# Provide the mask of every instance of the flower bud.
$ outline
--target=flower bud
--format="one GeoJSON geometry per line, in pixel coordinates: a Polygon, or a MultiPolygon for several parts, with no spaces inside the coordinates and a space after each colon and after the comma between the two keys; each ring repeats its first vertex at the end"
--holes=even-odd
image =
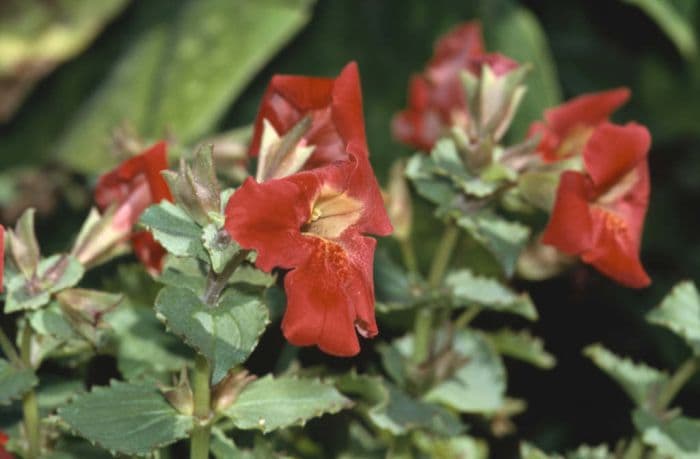
{"type": "Polygon", "coordinates": [[[236,371],[232,369],[224,379],[214,386],[212,392],[212,407],[215,412],[219,412],[224,410],[235,402],[239,395],[246,385],[256,379],[256,376],[250,374],[245,370],[236,371]]]}
{"type": "Polygon", "coordinates": [[[412,204],[411,197],[404,173],[405,169],[405,161],[399,160],[394,163],[391,168],[388,187],[386,194],[387,199],[387,209],[389,217],[394,229],[393,236],[398,239],[404,241],[408,239],[411,233],[412,219],[412,204]]]}
{"type": "Polygon", "coordinates": [[[131,228],[118,225],[114,223],[117,207],[116,205],[111,205],[102,216],[97,209],[93,208],[84,223],[73,247],[71,253],[81,264],[87,268],[95,266],[105,262],[112,258],[128,251],[129,249],[126,243],[131,232],[131,228]]]}
{"type": "Polygon", "coordinates": [[[311,117],[307,115],[281,137],[267,120],[263,120],[263,130],[261,142],[259,159],[256,176],[256,181],[261,182],[272,179],[291,175],[301,170],[304,165],[314,151],[314,146],[303,146],[302,138],[311,127],[312,123],[311,117]]]}
{"type": "Polygon", "coordinates": [[[179,412],[185,415],[191,416],[194,411],[194,402],[193,393],[189,381],[187,370],[188,369],[184,368],[181,371],[179,379],[174,378],[173,385],[172,387],[161,387],[161,391],[170,404],[179,412]]]}
{"type": "Polygon", "coordinates": [[[34,230],[34,220],[35,210],[29,207],[21,216],[16,225],[14,231],[8,228],[8,242],[13,261],[27,280],[35,276],[40,259],[40,251],[34,230]]]}

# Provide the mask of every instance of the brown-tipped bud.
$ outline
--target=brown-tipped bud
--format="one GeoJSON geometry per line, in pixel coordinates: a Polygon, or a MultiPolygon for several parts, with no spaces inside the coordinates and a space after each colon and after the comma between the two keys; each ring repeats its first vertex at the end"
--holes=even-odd
{"type": "Polygon", "coordinates": [[[34,230],[34,222],[35,210],[29,207],[22,215],[18,221],[14,230],[8,230],[8,242],[13,261],[27,280],[34,277],[40,260],[40,251],[34,230]]]}
{"type": "Polygon", "coordinates": [[[413,213],[411,196],[405,175],[405,168],[406,164],[404,160],[398,160],[392,166],[390,170],[389,181],[387,191],[387,209],[389,217],[394,229],[393,236],[399,240],[406,241],[410,237],[412,225],[412,219],[413,213]]]}
{"type": "Polygon", "coordinates": [[[82,227],[73,247],[71,253],[81,264],[87,268],[101,264],[129,250],[128,246],[125,242],[131,232],[131,227],[127,228],[122,225],[114,225],[116,206],[111,206],[102,216],[94,207],[90,212],[82,227]]]}
{"type": "Polygon", "coordinates": [[[216,412],[221,412],[233,404],[236,400],[243,389],[251,382],[256,379],[256,375],[251,375],[244,369],[242,370],[231,370],[224,379],[214,386],[212,390],[212,409],[216,412]]]}
{"type": "Polygon", "coordinates": [[[115,308],[123,299],[123,295],[87,289],[75,288],[71,288],[63,290],[57,294],[57,300],[64,306],[64,310],[72,317],[95,327],[99,325],[103,316],[107,313],[115,308]]]}
{"type": "Polygon", "coordinates": [[[173,387],[162,387],[160,388],[163,395],[174,408],[179,412],[185,415],[191,416],[194,411],[194,402],[193,393],[190,384],[186,368],[182,368],[179,379],[175,378],[173,387]]]}
{"type": "Polygon", "coordinates": [[[301,170],[313,152],[314,147],[304,145],[302,141],[303,137],[310,128],[312,123],[311,117],[307,115],[303,118],[286,133],[281,137],[267,120],[263,120],[263,130],[256,179],[259,182],[291,175],[301,170]]]}
{"type": "Polygon", "coordinates": [[[517,263],[517,272],[520,277],[524,279],[537,281],[551,278],[557,275],[569,267],[575,262],[576,258],[562,253],[553,247],[540,243],[539,238],[527,246],[521,253],[517,263]]]}
{"type": "Polygon", "coordinates": [[[168,183],[168,185],[175,199],[199,225],[204,226],[211,222],[210,213],[219,213],[221,204],[220,199],[220,186],[216,177],[212,157],[212,146],[208,145],[199,149],[191,160],[180,159],[179,172],[165,171],[160,172],[168,183]]]}

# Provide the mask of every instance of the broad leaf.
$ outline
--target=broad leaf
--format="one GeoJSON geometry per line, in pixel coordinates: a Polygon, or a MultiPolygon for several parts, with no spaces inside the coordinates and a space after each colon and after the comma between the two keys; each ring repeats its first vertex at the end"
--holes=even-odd
{"type": "Polygon", "coordinates": [[[689,281],[685,281],[676,285],[670,293],[664,299],[659,307],[650,311],[647,316],[647,321],[666,327],[684,339],[696,355],[700,354],[700,296],[695,285],[689,281]]]}
{"type": "Polygon", "coordinates": [[[544,369],[549,369],[555,366],[556,362],[555,357],[544,349],[543,341],[539,338],[533,336],[526,330],[516,332],[509,329],[502,329],[497,332],[488,335],[488,337],[498,352],[503,355],[521,360],[544,369]]]}
{"type": "Polygon", "coordinates": [[[152,232],[154,238],[169,252],[179,257],[192,256],[208,261],[207,255],[202,244],[202,230],[189,216],[186,212],[174,204],[163,200],[160,204],[153,205],[146,209],[141,216],[139,222],[152,232]]]}
{"type": "Polygon", "coordinates": [[[464,330],[455,335],[453,348],[464,360],[462,366],[456,369],[452,376],[429,390],[425,396],[426,401],[441,403],[460,412],[471,413],[492,413],[502,407],[506,388],[506,376],[504,366],[499,356],[490,344],[486,338],[475,332],[464,330]]]}
{"type": "Polygon", "coordinates": [[[95,387],[90,393],[78,397],[71,403],[59,409],[58,414],[75,432],[106,449],[132,455],[145,455],[158,448],[168,445],[186,437],[193,426],[193,418],[179,414],[167,401],[155,387],[113,381],[110,387],[95,387]]]}
{"type": "Polygon", "coordinates": [[[19,369],[15,367],[6,360],[0,358],[0,405],[4,405],[8,404],[13,400],[21,398],[25,393],[38,384],[38,380],[32,369],[26,368],[19,369]]]}
{"type": "Polygon", "coordinates": [[[619,357],[599,344],[594,344],[584,348],[584,354],[588,357],[601,369],[618,383],[632,400],[639,406],[651,407],[663,386],[669,381],[669,375],[665,372],[656,369],[642,363],[635,363],[629,359],[619,357]]]}
{"type": "Polygon", "coordinates": [[[452,413],[438,406],[426,403],[420,400],[416,400],[404,393],[400,389],[376,376],[359,375],[353,372],[343,376],[337,380],[337,385],[342,392],[354,395],[359,398],[358,404],[361,411],[365,413],[376,426],[395,435],[400,435],[416,429],[422,429],[448,436],[458,435],[465,429],[459,419],[452,413]]]}
{"type": "Polygon", "coordinates": [[[451,273],[447,276],[445,283],[452,295],[456,306],[476,306],[491,310],[516,314],[533,321],[538,318],[537,312],[531,300],[527,294],[518,294],[502,284],[496,279],[474,275],[471,271],[465,269],[451,273]]]}
{"type": "Polygon", "coordinates": [[[189,143],[210,132],[220,117],[258,71],[309,18],[310,1],[261,0],[253,2],[244,0],[189,0],[165,15],[161,14],[162,20],[150,25],[138,35],[129,49],[118,58],[110,74],[80,111],[58,146],[58,155],[78,171],[96,172],[113,163],[106,142],[112,130],[126,119],[141,133],[153,137],[162,136],[166,128],[175,133],[182,142],[189,143]]]}
{"type": "Polygon", "coordinates": [[[656,452],[665,457],[671,457],[675,459],[695,459],[700,457],[700,420],[679,416],[673,418],[669,420],[662,420],[643,410],[639,409],[633,413],[633,421],[637,429],[641,433],[642,439],[645,444],[654,448],[656,452]]]}
{"type": "Polygon", "coordinates": [[[217,383],[226,375],[229,369],[245,361],[256,346],[259,338],[269,321],[267,309],[259,297],[250,295],[233,289],[226,290],[215,306],[208,306],[191,290],[181,287],[168,286],[161,290],[156,300],[156,310],[170,331],[182,337],[186,342],[210,361],[212,365],[212,383],[217,383]]]}
{"type": "Polygon", "coordinates": [[[274,378],[269,375],[247,385],[233,404],[225,410],[224,414],[231,419],[236,427],[240,429],[259,429],[266,432],[294,425],[303,425],[310,419],[329,413],[335,413],[350,406],[351,402],[337,391],[333,385],[316,380],[285,377],[274,378]]]}

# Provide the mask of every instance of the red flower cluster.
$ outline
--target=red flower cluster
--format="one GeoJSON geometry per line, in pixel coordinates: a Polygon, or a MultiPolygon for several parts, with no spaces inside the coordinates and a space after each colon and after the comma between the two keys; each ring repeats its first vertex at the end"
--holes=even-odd
{"type": "Polygon", "coordinates": [[[545,121],[533,123],[530,128],[528,136],[541,135],[538,151],[545,162],[553,162],[581,154],[586,143],[596,127],[608,119],[613,112],[625,103],[629,99],[630,91],[626,88],[618,88],[611,90],[586,94],[575,98],[557,107],[545,111],[544,115],[545,121]]]}
{"type": "Polygon", "coordinates": [[[647,157],[651,141],[650,135],[645,127],[631,122],[623,127],[602,121],[595,129],[583,146],[584,173],[567,171],[562,174],[552,215],[542,239],[544,243],[552,245],[571,255],[579,255],[584,262],[592,265],[605,274],[623,284],[632,287],[645,287],[651,282],[640,262],[639,253],[644,219],[648,205],[650,188],[647,157]]]}
{"type": "Polygon", "coordinates": [[[13,455],[6,451],[5,446],[7,443],[9,439],[7,435],[2,432],[0,432],[0,459],[14,459],[13,455]]]}
{"type": "Polygon", "coordinates": [[[232,196],[226,207],[226,229],[241,246],[258,251],[256,265],[267,272],[276,267],[289,270],[284,281],[289,302],[281,325],[285,337],[296,346],[316,345],[328,354],[351,357],[360,351],[355,329],[366,338],[378,334],[374,311],[373,258],[376,241],[363,234],[388,235],[392,231],[377,182],[370,166],[365,136],[359,75],[356,64],[352,63],[345,67],[337,79],[315,78],[296,76],[275,76],[266,93],[257,119],[251,154],[258,155],[261,144],[264,118],[282,135],[307,116],[311,116],[311,125],[299,143],[316,147],[300,172],[258,183],[250,177],[232,196]]]}
{"type": "Polygon", "coordinates": [[[95,191],[95,200],[101,211],[113,205],[117,206],[113,221],[113,225],[115,229],[130,238],[135,254],[150,271],[156,273],[161,271],[165,250],[156,242],[148,231],[142,231],[132,232],[132,229],[145,209],[152,204],[165,200],[172,201],[172,196],[167,184],[159,172],[168,168],[167,159],[167,144],[162,141],[157,143],[142,153],[122,162],[117,168],[99,177],[95,191]]]}
{"type": "Polygon", "coordinates": [[[392,125],[393,134],[397,140],[416,148],[427,151],[431,149],[437,140],[447,128],[457,125],[464,126],[469,122],[466,99],[459,73],[465,70],[479,76],[484,65],[488,66],[497,75],[502,75],[518,67],[518,63],[509,58],[497,53],[485,53],[480,23],[470,22],[458,26],[440,39],[436,45],[433,57],[422,74],[413,76],[410,82],[407,108],[395,116],[392,125]]]}

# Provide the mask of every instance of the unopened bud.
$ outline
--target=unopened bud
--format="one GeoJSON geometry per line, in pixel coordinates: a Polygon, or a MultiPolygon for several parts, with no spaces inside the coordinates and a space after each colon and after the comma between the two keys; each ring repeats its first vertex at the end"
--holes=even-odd
{"type": "Polygon", "coordinates": [[[33,208],[29,208],[22,214],[15,227],[14,231],[8,229],[8,242],[13,261],[20,270],[26,279],[30,279],[35,275],[40,259],[40,252],[39,247],[34,230],[34,219],[35,211],[33,208]]]}
{"type": "Polygon", "coordinates": [[[390,169],[389,182],[387,192],[387,209],[389,217],[394,229],[393,236],[398,239],[404,241],[408,239],[411,233],[412,221],[412,204],[410,192],[405,176],[405,161],[399,160],[394,163],[390,169]]]}
{"type": "Polygon", "coordinates": [[[517,269],[518,275],[524,279],[537,281],[552,278],[565,270],[575,262],[575,257],[564,254],[553,247],[540,243],[539,239],[529,244],[521,253],[517,263],[517,269]]]}
{"type": "Polygon", "coordinates": [[[267,120],[263,119],[263,132],[256,176],[256,181],[261,182],[272,179],[291,175],[301,170],[306,162],[314,151],[314,146],[304,145],[302,141],[303,137],[311,127],[312,121],[308,115],[303,118],[286,133],[281,137],[267,120]]]}
{"type": "Polygon", "coordinates": [[[191,416],[194,411],[194,402],[193,393],[189,381],[187,371],[184,367],[180,374],[179,379],[175,378],[173,387],[161,387],[161,391],[170,404],[179,412],[185,415],[191,416]]]}
{"type": "Polygon", "coordinates": [[[251,382],[256,379],[256,376],[250,374],[245,370],[231,370],[224,379],[214,386],[212,390],[212,409],[216,412],[221,412],[233,404],[237,399],[242,390],[251,382]]]}
{"type": "Polygon", "coordinates": [[[123,299],[122,295],[87,289],[75,288],[72,288],[63,290],[57,294],[56,299],[65,307],[64,309],[72,318],[88,324],[94,327],[98,326],[103,316],[107,313],[115,308],[123,299]]]}
{"type": "Polygon", "coordinates": [[[112,206],[102,215],[93,207],[83,225],[70,253],[86,268],[95,266],[105,262],[112,258],[128,251],[128,246],[125,242],[131,232],[131,228],[126,228],[122,225],[115,224],[114,219],[117,206],[112,206]]]}

